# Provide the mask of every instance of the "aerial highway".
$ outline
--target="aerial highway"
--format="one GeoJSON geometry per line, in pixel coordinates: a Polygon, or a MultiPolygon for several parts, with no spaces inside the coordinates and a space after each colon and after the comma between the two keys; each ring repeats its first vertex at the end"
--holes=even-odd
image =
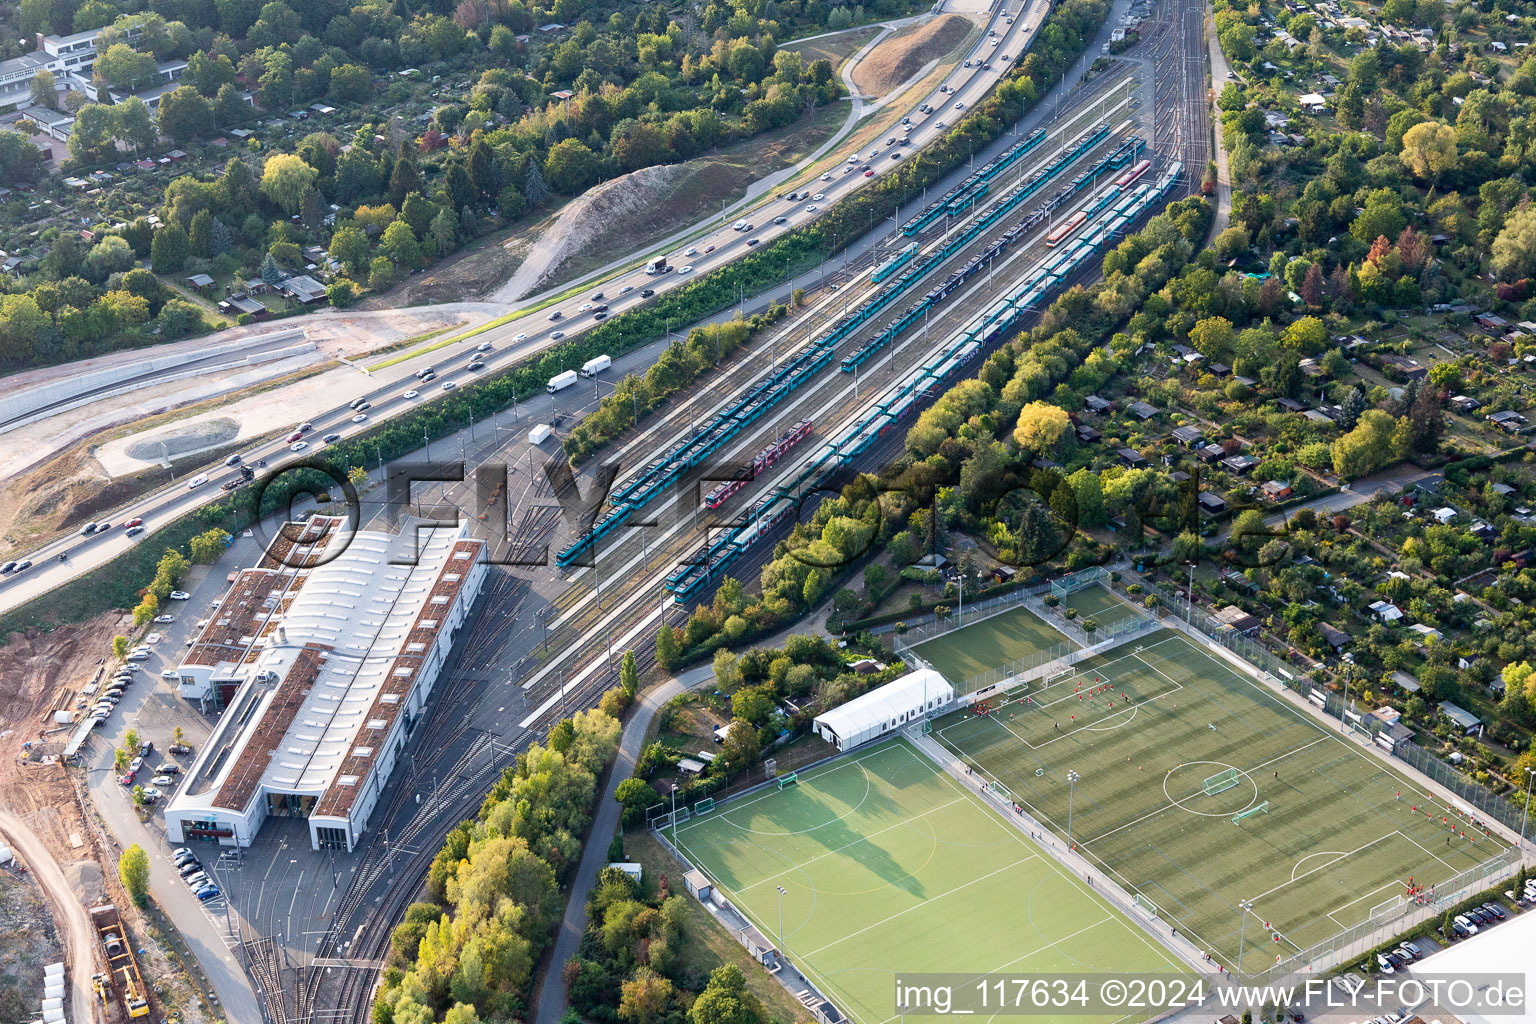
{"type": "MultiPolygon", "coordinates": [[[[810,194],[804,201],[768,197],[739,218],[753,229],[737,231],[732,224],[709,224],[693,241],[673,247],[664,257],[673,270],[650,276],[640,253],[633,267],[560,302],[537,310],[457,345],[421,355],[359,377],[357,389],[338,395],[338,406],[295,419],[309,424],[305,450],[295,451],[282,439],[266,439],[239,452],[245,464],[263,463],[269,472],[313,455],[318,439],[335,432],[345,436],[369,428],[354,423],[353,400],[367,400],[369,422],[393,416],[474,380],[510,368],[563,338],[575,336],[599,322],[598,313],[614,316],[651,299],[647,292],[663,292],[738,258],[760,244],[806,224],[863,185],[896,169],[905,157],[938,138],[988,92],[1023,54],[1050,9],[1047,0],[998,0],[972,50],[933,91],[912,98],[908,115],[881,144],[847,157],[841,165],[794,185],[794,194],[810,194]],[[413,376],[427,366],[436,370],[437,379],[423,385],[413,376]],[[477,371],[467,369],[476,357],[484,363],[477,371]]],[[[220,495],[219,486],[238,475],[234,467],[212,467],[206,484],[189,488],[189,480],[171,482],[101,516],[112,528],[87,536],[64,536],[16,557],[30,565],[0,577],[0,611],[8,611],[108,561],[138,541],[126,535],[122,523],[138,520],[148,535],[220,495]]],[[[551,403],[551,414],[559,416],[569,398],[551,403]]]]}

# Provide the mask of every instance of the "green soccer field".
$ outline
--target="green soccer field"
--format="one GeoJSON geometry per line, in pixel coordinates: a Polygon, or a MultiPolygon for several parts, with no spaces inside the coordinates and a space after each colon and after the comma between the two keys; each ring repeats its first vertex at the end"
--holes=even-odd
{"type": "Polygon", "coordinates": [[[966,680],[976,675],[1022,658],[1053,652],[1052,657],[1064,655],[1078,646],[1025,607],[1017,607],[913,647],[913,651],[958,688],[966,680]]]}
{"type": "Polygon", "coordinates": [[[781,885],[783,946],[792,962],[858,1024],[881,1024],[895,1017],[893,987],[897,973],[923,972],[1052,974],[1066,972],[1186,972],[1186,967],[956,781],[945,775],[904,741],[897,740],[805,773],[795,786],[750,795],[683,824],[676,831],[680,851],[704,870],[773,943],[779,942],[781,885]]]}
{"type": "Polygon", "coordinates": [[[1134,608],[1102,586],[1090,586],[1061,599],[1061,607],[1076,610],[1078,621],[1091,618],[1096,621],[1100,629],[1108,629],[1128,619],[1144,616],[1146,614],[1134,608]]]}
{"type": "Polygon", "coordinates": [[[1360,748],[1178,633],[1160,630],[1089,660],[1055,680],[1037,682],[984,713],[957,711],[934,723],[933,736],[988,777],[998,779],[1043,823],[1065,836],[1071,804],[1071,838],[1082,853],[1125,886],[1156,903],[1161,916],[1232,967],[1243,941],[1245,971],[1257,971],[1367,917],[1373,907],[1403,895],[1408,885],[1440,882],[1507,849],[1360,748]],[[1205,781],[1232,768],[1237,784],[1207,795],[1205,781]],[[1244,933],[1238,904],[1252,901],[1244,933]]]}

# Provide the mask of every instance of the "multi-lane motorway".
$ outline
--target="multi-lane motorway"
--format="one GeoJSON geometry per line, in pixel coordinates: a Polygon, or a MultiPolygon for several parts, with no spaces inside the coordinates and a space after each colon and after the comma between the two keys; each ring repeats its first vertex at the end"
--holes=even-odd
{"type": "MultiPolygon", "coordinates": [[[[506,369],[562,339],[593,327],[599,304],[612,316],[650,300],[643,291],[663,292],[719,267],[783,233],[801,227],[864,184],[893,171],[906,158],[959,121],[1021,57],[1048,12],[1049,0],[997,0],[973,49],[933,91],[913,99],[906,121],[890,131],[898,144],[870,147],[821,175],[792,183],[795,194],[811,193],[807,200],[767,199],[740,216],[753,230],[735,231],[731,224],[712,225],[666,255],[674,271],[649,277],[642,263],[580,294],[479,335],[461,345],[435,351],[362,377],[335,408],[306,416],[308,450],[293,453],[285,441],[265,441],[240,452],[247,464],[265,461],[268,472],[312,455],[319,439],[330,433],[351,434],[480,377],[506,369]],[[345,404],[359,398],[369,401],[368,424],[354,424],[355,411],[345,404]],[[437,370],[437,379],[423,386],[412,376],[427,365],[437,370]],[[466,368],[474,355],[485,361],[477,372],[466,368]],[[409,389],[419,392],[415,398],[402,397],[409,389]],[[475,351],[483,343],[491,350],[475,351]]],[[[210,470],[208,483],[192,489],[185,480],[161,488],[107,513],[114,528],[95,535],[62,537],[16,558],[33,564],[26,570],[0,576],[0,612],[14,608],[112,559],[137,541],[125,535],[122,522],[141,519],[147,535],[218,496],[218,485],[236,476],[236,469],[210,470]]],[[[558,415],[570,399],[560,398],[550,407],[558,415]]]]}

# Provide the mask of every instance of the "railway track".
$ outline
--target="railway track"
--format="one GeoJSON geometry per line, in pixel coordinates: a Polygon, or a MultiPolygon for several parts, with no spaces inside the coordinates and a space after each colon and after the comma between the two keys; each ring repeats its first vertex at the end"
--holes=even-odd
{"type": "MultiPolygon", "coordinates": [[[[425,726],[416,749],[431,752],[412,782],[460,747],[431,798],[422,804],[389,836],[388,849],[410,852],[396,865],[382,842],[371,843],[316,955],[354,961],[334,975],[311,969],[301,983],[294,1020],[363,1024],[368,1019],[377,963],[387,954],[393,923],[424,881],[432,845],[457,822],[474,814],[492,778],[514,754],[569,711],[590,706],[616,680],[615,646],[634,650],[642,672],[654,665],[653,627],[670,613],[658,586],[663,572],[697,545],[692,530],[674,528],[699,514],[683,501],[687,488],[681,488],[656,510],[656,523],[616,541],[592,567],[574,572],[552,606],[561,619],[546,634],[546,658],[525,658],[512,675],[546,704],[523,720],[529,731],[507,745],[481,733],[465,745],[482,685],[447,688],[425,726]],[[660,521],[664,511],[672,513],[672,533],[660,521]],[[639,642],[616,643],[634,633],[639,642]],[[587,667],[567,674],[565,665],[587,667]]],[[[721,452],[728,461],[755,450],[766,436],[814,407],[817,420],[845,420],[873,389],[883,387],[918,360],[931,332],[949,333],[988,300],[980,283],[961,302],[930,316],[924,327],[873,361],[865,376],[827,375],[754,431],[744,433],[721,452]]],[[[735,360],[698,387],[694,401],[677,403],[624,442],[619,454],[649,450],[697,425],[699,397],[743,384],[764,364],[790,357],[799,333],[812,337],[818,324],[801,320],[735,360]]],[[[509,556],[533,563],[562,533],[558,505],[514,503],[509,491],[504,499],[509,556]]],[[[453,677],[488,673],[517,619],[511,614],[476,616],[453,677]]],[[[516,604],[530,583],[500,571],[487,590],[487,607],[516,604]]],[[[1128,70],[1093,82],[1082,103],[1093,103],[1124,89],[1132,73],[1128,70]]],[[[894,247],[877,248],[834,272],[850,282],[889,256],[894,247]]],[[[903,432],[893,431],[867,451],[864,462],[888,460],[902,451],[903,432]]],[[[772,555],[772,545],[761,544],[733,567],[733,574],[751,578],[772,555]]],[[[397,786],[379,821],[400,822],[416,786],[397,786]]],[[[1193,121],[1172,131],[1159,124],[1154,140],[1172,138],[1186,158],[1197,129],[1193,121]]],[[[1022,247],[999,268],[1006,274],[1013,261],[1043,255],[1038,242],[1022,247]]],[[[819,318],[823,327],[842,312],[837,302],[826,302],[819,318]]],[[[944,225],[936,225],[914,239],[923,245],[944,234],[944,225]]],[[[1153,56],[1159,70],[1172,68],[1167,44],[1153,56]]],[[[443,490],[466,504],[470,483],[443,490]]]]}

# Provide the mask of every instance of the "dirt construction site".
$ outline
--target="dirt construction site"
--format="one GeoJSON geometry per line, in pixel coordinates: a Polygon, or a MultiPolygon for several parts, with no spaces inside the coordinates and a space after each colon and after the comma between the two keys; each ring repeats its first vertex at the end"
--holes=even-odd
{"type": "MultiPolygon", "coordinates": [[[[194,984],[186,958],[160,941],[167,933],[156,910],[136,910],[116,875],[118,850],[83,795],[82,788],[60,755],[74,726],[53,724],[54,711],[72,709],[81,687],[107,672],[111,637],[121,631],[117,613],[33,635],[13,634],[0,651],[0,740],[9,755],[0,764],[0,838],[16,859],[0,876],[0,907],[16,906],[22,915],[7,937],[22,929],[35,938],[26,952],[0,951],[0,974],[11,978],[29,1015],[35,1013],[42,990],[38,978],[43,963],[62,959],[67,968],[70,1024],[93,1024],[100,1002],[91,995],[91,977],[103,968],[87,907],[107,900],[124,912],[134,948],[139,952],[152,993],[151,1020],[214,1021],[221,1016],[206,999],[207,984],[194,984]]],[[[5,997],[5,983],[0,980],[0,1000],[5,997]]]]}

